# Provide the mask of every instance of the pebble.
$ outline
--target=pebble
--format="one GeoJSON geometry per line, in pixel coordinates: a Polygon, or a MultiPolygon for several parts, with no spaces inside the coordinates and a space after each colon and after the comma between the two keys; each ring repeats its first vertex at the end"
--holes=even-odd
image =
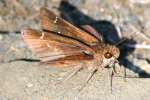
{"type": "Polygon", "coordinates": [[[33,87],[33,84],[32,83],[28,83],[26,86],[29,88],[33,87]]]}

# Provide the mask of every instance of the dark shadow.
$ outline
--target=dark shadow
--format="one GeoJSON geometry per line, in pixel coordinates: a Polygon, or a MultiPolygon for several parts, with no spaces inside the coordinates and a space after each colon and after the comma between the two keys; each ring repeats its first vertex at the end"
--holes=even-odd
{"type": "Polygon", "coordinates": [[[17,59],[11,60],[9,62],[21,61],[32,62],[40,62],[40,60],[36,59],[32,59],[28,58],[30,59],[26,58],[21,58],[17,59]]]}
{"type": "MultiPolygon", "coordinates": [[[[6,31],[0,30],[0,34],[7,34],[11,33],[11,31],[7,31],[6,29],[6,31]]],[[[20,31],[12,31],[12,33],[19,34],[20,34],[20,31]]]]}
{"type": "Polygon", "coordinates": [[[134,50],[136,48],[129,48],[125,46],[127,45],[123,45],[126,44],[136,44],[136,42],[134,40],[130,39],[126,39],[126,41],[124,42],[125,43],[119,46],[121,47],[119,47],[120,49],[121,54],[119,59],[120,63],[121,64],[125,66],[127,68],[135,72],[136,73],[138,73],[139,77],[144,78],[150,78],[150,74],[149,74],[143,70],[138,66],[134,64],[130,61],[127,59],[127,56],[131,54],[134,50]],[[134,66],[134,70],[133,68],[134,66]]]}
{"type": "Polygon", "coordinates": [[[150,59],[147,58],[146,60],[150,65],[150,59]]]}
{"type": "MultiPolygon", "coordinates": [[[[112,22],[105,20],[95,20],[92,18],[84,14],[77,8],[71,4],[66,0],[62,0],[60,4],[59,8],[58,8],[61,14],[61,17],[66,20],[78,27],[80,27],[82,25],[89,25],[96,29],[103,37],[105,42],[111,44],[115,44],[121,40],[118,35],[115,26],[112,22]]],[[[140,67],[137,66],[132,63],[133,62],[128,61],[127,56],[133,52],[134,50],[134,48],[128,48],[124,45],[120,45],[119,47],[121,52],[121,55],[119,59],[120,63],[121,64],[127,68],[139,74],[140,77],[150,77],[150,75],[143,71],[139,73],[140,67]],[[128,66],[133,66],[137,68],[134,68],[138,70],[133,70],[133,68],[128,66]]],[[[132,40],[126,39],[126,42],[129,42],[133,44],[136,44],[136,41],[132,40]]]]}

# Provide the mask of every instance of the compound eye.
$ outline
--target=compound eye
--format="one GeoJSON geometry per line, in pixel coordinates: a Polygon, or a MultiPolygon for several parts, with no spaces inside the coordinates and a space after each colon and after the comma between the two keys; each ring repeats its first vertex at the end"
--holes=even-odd
{"type": "Polygon", "coordinates": [[[113,56],[110,52],[106,52],[104,55],[105,58],[109,59],[113,56]]]}

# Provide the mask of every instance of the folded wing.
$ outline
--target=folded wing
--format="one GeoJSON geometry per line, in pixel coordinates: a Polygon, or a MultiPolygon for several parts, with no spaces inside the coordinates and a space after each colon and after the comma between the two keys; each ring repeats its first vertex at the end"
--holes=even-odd
{"type": "Polygon", "coordinates": [[[91,45],[90,46],[98,44],[100,42],[102,41],[98,39],[100,38],[96,36],[97,35],[91,34],[81,30],[78,28],[74,26],[68,22],[57,16],[51,11],[45,8],[41,8],[40,11],[40,13],[41,25],[44,30],[53,31],[60,34],[76,39],[81,41],[87,44],[87,45],[91,45]]]}
{"type": "Polygon", "coordinates": [[[32,29],[31,29],[27,28],[29,29],[24,29],[22,32],[22,36],[24,40],[27,45],[32,51],[33,52],[39,56],[42,62],[49,63],[57,63],[57,62],[66,64],[71,61],[75,61],[88,60],[93,59],[93,50],[89,47],[81,42],[71,38],[67,37],[61,35],[56,33],[56,34],[52,32],[42,32],[32,29]]]}

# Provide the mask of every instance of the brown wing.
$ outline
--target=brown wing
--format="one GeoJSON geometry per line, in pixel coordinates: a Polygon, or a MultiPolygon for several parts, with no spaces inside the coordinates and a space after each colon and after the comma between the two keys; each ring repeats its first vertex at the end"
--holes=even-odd
{"type": "Polygon", "coordinates": [[[71,61],[75,61],[86,60],[93,59],[93,50],[84,44],[76,40],[72,39],[68,37],[62,36],[59,34],[55,34],[51,32],[40,32],[36,30],[30,29],[24,29],[22,32],[22,36],[24,40],[27,45],[32,51],[33,52],[39,56],[42,62],[49,63],[57,63],[57,62],[66,64],[71,61]]]}
{"type": "Polygon", "coordinates": [[[99,39],[99,41],[103,42],[101,41],[103,41],[102,35],[95,30],[92,26],[88,25],[82,25],[81,27],[86,31],[92,34],[99,39]]]}
{"type": "Polygon", "coordinates": [[[95,45],[101,41],[100,39],[95,36],[91,34],[81,30],[78,28],[74,26],[68,22],[57,16],[51,11],[49,11],[49,10],[45,8],[41,8],[40,11],[40,13],[41,25],[44,30],[53,31],[63,35],[68,36],[81,41],[91,46],[94,45],[95,45]]]}

